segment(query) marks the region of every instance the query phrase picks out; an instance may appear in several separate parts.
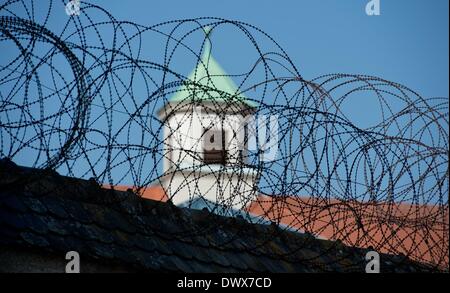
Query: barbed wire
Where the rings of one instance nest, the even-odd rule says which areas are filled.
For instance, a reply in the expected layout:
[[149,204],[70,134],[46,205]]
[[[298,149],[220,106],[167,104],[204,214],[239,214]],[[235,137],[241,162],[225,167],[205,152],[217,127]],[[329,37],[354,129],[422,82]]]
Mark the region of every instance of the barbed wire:
[[[120,189],[125,187],[142,196],[162,189],[159,199],[194,207],[200,201],[214,213],[242,218],[255,223],[276,223],[275,233],[287,229],[357,247],[370,248],[384,253],[397,254],[440,268],[448,268],[449,219],[448,196],[448,98],[425,98],[405,86],[373,76],[348,74],[327,74],[308,81],[304,78],[287,54],[275,40],[258,28],[247,23],[211,17],[169,21],[150,26],[117,20],[103,8],[83,0],[76,15],[66,16],[64,12],[65,2],[50,1],[46,7],[37,9],[35,1],[13,0],[0,4],[0,24],[2,51],[0,74],[0,156],[30,167],[55,170],[60,174],[80,178],[93,178],[105,188]],[[247,48],[249,57],[242,73],[229,75],[212,68],[215,64],[211,54],[222,31],[227,29],[235,34],[232,42]],[[242,145],[251,144],[251,137],[260,144],[250,151],[238,152],[229,145],[226,159],[220,151],[213,154],[225,163],[206,162],[203,148],[208,129],[230,129],[226,138],[232,141],[240,128],[248,130]],[[270,124],[235,124],[246,116],[259,118],[276,117],[276,130],[270,129]],[[267,161],[268,137],[276,137],[276,156]],[[230,78],[237,84],[234,92],[223,91],[223,78]],[[292,257],[303,260],[298,252],[311,244],[304,241],[292,248]],[[182,74],[189,65],[196,68],[189,77]],[[322,248],[319,255],[331,254],[330,250]],[[229,235],[231,241],[244,232]],[[329,261],[345,259],[345,255]],[[194,235],[189,229],[184,235]]]

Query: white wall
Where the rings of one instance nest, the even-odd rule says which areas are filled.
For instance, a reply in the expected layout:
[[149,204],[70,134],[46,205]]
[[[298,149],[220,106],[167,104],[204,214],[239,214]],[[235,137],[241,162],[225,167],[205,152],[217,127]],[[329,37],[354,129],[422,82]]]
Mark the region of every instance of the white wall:
[[[227,114],[222,122],[218,115],[202,113],[200,107],[191,107],[191,111],[180,111],[170,116],[165,125],[164,132],[164,146],[166,157],[163,164],[163,170],[166,175],[162,182],[168,195],[173,197],[174,204],[180,204],[200,195],[211,201],[228,205],[232,204],[236,208],[242,208],[254,195],[253,187],[256,183],[256,172],[252,170],[232,165],[237,162],[239,151],[239,139],[236,135],[243,117],[238,114]],[[228,166],[214,165],[204,165],[202,160],[203,144],[203,129],[210,127],[217,129],[224,129],[227,133]]]
[[166,177],[163,181],[164,187],[166,191],[171,198],[173,203],[177,205],[183,204],[197,197],[202,197],[213,202],[231,207],[235,209],[240,209],[244,207],[250,202],[255,199],[256,194],[253,189],[256,179],[256,172],[252,170],[244,170],[244,172],[237,172],[237,170],[208,170],[208,166],[192,169],[187,168],[182,171],[177,171]]

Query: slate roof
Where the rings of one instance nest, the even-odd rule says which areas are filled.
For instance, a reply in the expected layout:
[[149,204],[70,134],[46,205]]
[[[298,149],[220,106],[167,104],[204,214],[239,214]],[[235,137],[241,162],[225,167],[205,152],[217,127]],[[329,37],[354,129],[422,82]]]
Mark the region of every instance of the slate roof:
[[[158,201],[167,202],[169,198],[163,188],[159,185],[155,184],[156,185],[150,185],[145,187],[138,191],[136,189],[136,187],[127,185],[117,185],[113,186],[114,189],[120,191],[129,191],[129,190],[139,192],[140,197],[147,199],[155,200]],[[104,188],[111,188],[111,186],[109,185],[103,185]]]
[[[24,168],[4,159],[0,161],[0,247],[20,247],[52,252],[78,251],[83,256],[129,267],[139,271],[192,272],[314,272],[333,271],[344,272],[353,271],[364,272],[366,250],[346,246],[341,243],[316,239],[310,235],[285,231],[274,225],[259,225],[249,223],[242,219],[219,216],[204,210],[179,208],[170,203],[141,198],[128,191],[114,191],[102,188],[95,180],[84,180],[61,176],[54,171]],[[381,255],[381,265],[383,271],[408,272],[429,270],[426,266],[411,261],[402,256]]]
[[[420,262],[426,262],[433,266],[444,268],[449,268],[449,206],[416,205],[405,203],[389,204],[382,202],[356,202],[340,201],[336,199],[325,200],[320,198],[294,196],[274,197],[259,195],[256,199],[248,204],[243,211],[226,209],[223,213],[213,202],[208,202],[202,198],[191,200],[188,207],[199,210],[206,206],[216,214],[233,215],[240,214],[254,223],[266,223],[272,221],[276,222],[285,229],[293,231],[308,231],[321,239],[340,240],[346,245],[365,248],[374,247],[377,251],[394,254],[404,254]],[[161,185],[151,185],[140,191],[140,197],[167,202],[168,198]],[[114,186],[119,190],[136,189],[132,186]],[[399,219],[406,222],[401,226],[397,226]]]

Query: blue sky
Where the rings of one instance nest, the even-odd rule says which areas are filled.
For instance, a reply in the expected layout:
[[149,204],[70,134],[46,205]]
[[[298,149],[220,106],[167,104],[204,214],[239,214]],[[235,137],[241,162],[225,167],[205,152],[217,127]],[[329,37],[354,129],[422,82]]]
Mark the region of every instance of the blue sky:
[[[120,0],[94,1],[106,8],[118,19],[129,20],[145,25],[150,25],[172,19],[212,16],[243,21],[258,27],[273,37],[290,56],[305,78],[311,79],[322,74],[339,72],[374,75],[406,85],[426,97],[439,96],[448,96],[449,88],[449,30],[449,0],[381,0],[381,15],[368,17],[365,12],[365,7],[369,0],[333,0],[249,1],[239,0],[217,1],[198,0],[184,1],[138,0],[125,2]],[[236,55],[230,56],[221,54],[215,58],[227,69],[226,65],[241,62]]]

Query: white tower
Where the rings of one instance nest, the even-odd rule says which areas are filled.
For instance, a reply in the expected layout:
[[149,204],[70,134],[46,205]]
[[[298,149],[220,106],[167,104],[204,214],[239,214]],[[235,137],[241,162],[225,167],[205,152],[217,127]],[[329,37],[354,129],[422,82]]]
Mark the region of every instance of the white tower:
[[198,208],[199,201],[206,205],[211,204],[241,209],[256,197],[257,174],[255,169],[250,167],[246,164],[245,125],[243,121],[255,112],[255,104],[247,100],[238,90],[235,84],[211,55],[211,43],[207,42],[200,61],[184,83],[162,108],[158,112],[159,119],[164,123],[164,153],[162,185],[166,193],[174,204],[188,206],[195,201]]

